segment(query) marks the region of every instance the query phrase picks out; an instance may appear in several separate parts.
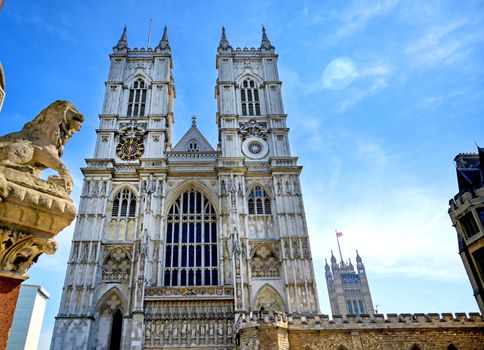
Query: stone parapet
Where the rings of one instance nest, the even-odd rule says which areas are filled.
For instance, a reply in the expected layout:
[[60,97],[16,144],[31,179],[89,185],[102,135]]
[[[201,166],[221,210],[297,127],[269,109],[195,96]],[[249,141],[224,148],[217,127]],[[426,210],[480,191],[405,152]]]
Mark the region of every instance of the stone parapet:
[[253,312],[239,315],[234,328],[238,335],[241,350],[264,349],[278,350],[301,349],[350,349],[366,350],[391,349],[410,349],[414,344],[423,350],[445,349],[451,344],[460,349],[481,349],[484,342],[484,319],[479,313],[441,313],[389,314],[385,316],[381,314],[344,317],[336,315],[331,318],[327,315],[302,314],[262,313]]

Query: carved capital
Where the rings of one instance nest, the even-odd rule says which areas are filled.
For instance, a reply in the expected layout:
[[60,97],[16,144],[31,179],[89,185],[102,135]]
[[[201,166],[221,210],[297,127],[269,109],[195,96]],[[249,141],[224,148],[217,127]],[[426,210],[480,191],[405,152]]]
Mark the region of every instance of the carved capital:
[[24,279],[28,278],[27,270],[36,261],[40,254],[44,253],[49,254],[54,254],[57,250],[57,242],[51,239],[36,237],[30,234],[26,234],[15,230],[0,228],[0,275],[2,276],[20,279]]

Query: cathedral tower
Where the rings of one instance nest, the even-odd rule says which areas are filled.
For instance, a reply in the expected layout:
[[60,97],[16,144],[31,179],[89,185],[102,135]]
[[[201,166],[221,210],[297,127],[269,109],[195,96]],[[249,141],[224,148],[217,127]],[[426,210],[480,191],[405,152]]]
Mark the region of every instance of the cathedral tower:
[[283,108],[275,51],[263,28],[261,44],[258,49],[232,48],[223,29],[216,57],[218,76],[216,84],[218,145],[215,150],[198,129],[195,118],[186,134],[172,148],[173,103],[175,92],[172,74],[171,52],[166,29],[156,49],[132,49],[128,48],[126,28],[113,51],[94,157],[83,167],[84,182],[60,308],[56,321],[51,349],[116,349],[235,348],[239,313],[253,311],[296,313],[320,312],[299,178],[301,168],[290,152],[285,114]]

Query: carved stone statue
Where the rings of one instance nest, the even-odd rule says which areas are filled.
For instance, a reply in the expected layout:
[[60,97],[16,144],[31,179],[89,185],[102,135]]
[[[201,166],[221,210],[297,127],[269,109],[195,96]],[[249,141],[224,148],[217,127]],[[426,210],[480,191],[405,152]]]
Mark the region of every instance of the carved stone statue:
[[[56,101],[46,108],[35,118],[20,130],[0,137],[0,285],[7,286],[2,292],[1,298],[7,300],[11,303],[16,301],[20,283],[29,277],[27,271],[42,253],[54,254],[58,245],[52,238],[71,223],[77,212],[69,195],[73,186],[72,178],[61,159],[64,146],[73,134],[80,129],[84,118],[69,101]],[[0,313],[8,331],[13,317],[13,309],[4,307],[5,303],[0,305]],[[39,178],[41,171],[48,168],[55,170],[58,174],[49,177],[47,181]],[[6,336],[0,340],[0,348],[5,348]],[[87,258],[87,251],[81,249],[83,258]]]
[[[76,131],[80,130],[84,118],[70,102],[66,101],[56,101],[43,110],[34,120],[24,125],[21,131],[8,134],[0,138],[0,165],[4,167],[30,173],[38,176],[43,169],[50,168],[57,171],[59,175],[49,177],[48,182],[56,183],[64,188],[70,193],[73,185],[71,175],[60,158],[63,152],[64,145]],[[5,184],[4,179],[0,179],[0,194],[5,196]]]

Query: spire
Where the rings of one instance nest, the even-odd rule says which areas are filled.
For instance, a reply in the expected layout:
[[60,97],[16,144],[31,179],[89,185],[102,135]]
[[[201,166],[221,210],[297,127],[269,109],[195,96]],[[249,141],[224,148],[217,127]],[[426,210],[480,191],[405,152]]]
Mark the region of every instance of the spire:
[[221,37],[218,48],[219,51],[222,50],[232,49],[226,36],[225,29],[226,28],[222,27],[222,32]]
[[265,28],[266,27],[262,26],[262,38],[261,42],[260,49],[267,50],[273,50],[274,48],[274,47],[269,40],[266,34]]
[[162,50],[171,51],[171,49],[169,43],[167,31],[167,27],[165,24],[163,33],[162,38],[156,48]]
[[122,50],[122,49],[126,49],[128,48],[127,37],[127,27],[125,24],[123,31],[123,32],[116,46],[115,45],[115,49]]
[[336,257],[335,259],[332,249],[331,252],[331,258],[330,260],[332,264],[335,264],[336,262]]
[[356,250],[357,255],[356,258],[357,263],[361,263],[362,261],[361,257],[359,255],[358,250]]

